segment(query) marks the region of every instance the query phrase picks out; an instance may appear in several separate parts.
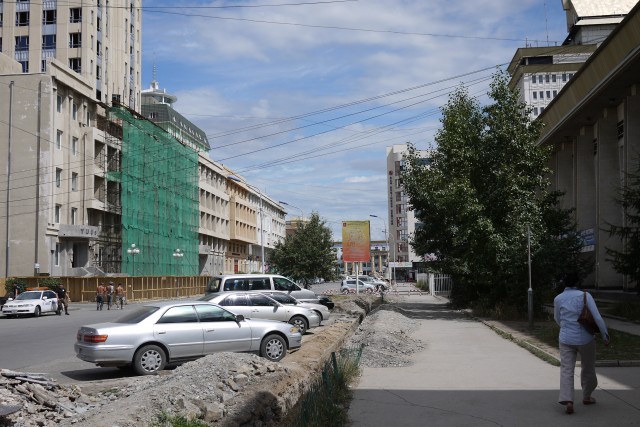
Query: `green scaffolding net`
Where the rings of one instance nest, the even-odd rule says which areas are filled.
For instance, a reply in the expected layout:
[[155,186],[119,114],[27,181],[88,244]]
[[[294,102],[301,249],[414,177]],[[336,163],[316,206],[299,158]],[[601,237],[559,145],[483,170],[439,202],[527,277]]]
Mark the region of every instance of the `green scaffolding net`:
[[146,119],[134,116],[125,108],[115,107],[109,111],[112,118],[120,119],[122,123],[122,144],[120,173],[111,175],[108,179],[119,179],[121,188],[122,260],[121,271],[132,275],[198,275],[198,221],[199,217],[198,186],[198,151],[182,144],[165,131]]

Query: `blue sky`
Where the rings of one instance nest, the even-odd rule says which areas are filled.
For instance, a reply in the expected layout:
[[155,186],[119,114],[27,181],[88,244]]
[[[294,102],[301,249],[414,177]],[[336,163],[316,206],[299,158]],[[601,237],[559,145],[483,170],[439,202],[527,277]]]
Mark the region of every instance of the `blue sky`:
[[439,108],[447,102],[447,94],[461,82],[484,103],[490,76],[498,65],[508,63],[518,47],[561,44],[567,34],[562,0],[368,0],[344,1],[264,0],[232,1],[152,1],[143,1],[143,88],[150,85],[154,63],[160,87],[179,97],[174,107],[206,132],[212,148],[210,157],[238,171],[246,180],[275,200],[288,202],[290,216],[318,212],[340,240],[340,220],[372,220],[372,239],[384,239],[382,222],[368,216],[372,214],[387,219],[386,174],[386,146],[410,142],[420,149],[433,148],[433,136],[439,125]]

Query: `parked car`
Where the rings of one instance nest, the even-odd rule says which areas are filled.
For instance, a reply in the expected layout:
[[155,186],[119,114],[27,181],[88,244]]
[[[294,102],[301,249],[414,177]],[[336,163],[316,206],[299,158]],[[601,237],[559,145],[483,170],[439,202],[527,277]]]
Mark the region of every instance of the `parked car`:
[[14,299],[8,298],[6,303],[2,307],[2,314],[8,317],[12,317],[22,315],[30,315],[37,317],[44,313],[57,313],[58,301],[56,293],[50,290],[34,290],[21,293]]
[[322,295],[318,295],[318,299],[319,303],[325,306],[330,310],[334,308],[335,304],[328,296]]
[[276,301],[283,305],[297,306],[307,308],[312,310],[318,314],[321,321],[329,320],[330,312],[328,307],[320,303],[312,303],[299,301],[285,292],[275,292],[266,292],[265,295],[267,295]]
[[[343,293],[356,293],[356,279],[344,279],[342,283],[340,290]],[[357,279],[358,287],[357,292],[373,293],[375,290],[374,286],[359,279]]]
[[213,353],[226,351],[239,352],[256,352],[268,360],[279,361],[285,356],[288,349],[295,349],[301,346],[302,335],[297,327],[280,322],[258,319],[246,319],[214,304],[202,301],[148,303],[112,322],[88,325],[79,328],[74,349],[79,359],[101,366],[132,367],[140,375],[154,374],[169,365],[174,365]]
[[209,301],[227,309],[236,314],[242,315],[246,318],[254,318],[275,320],[289,323],[298,327],[303,335],[308,329],[320,326],[321,317],[314,311],[304,307],[292,306],[281,304],[266,294],[253,292],[224,292],[220,293],[208,294],[200,298],[201,301]]
[[366,283],[373,285],[378,292],[380,289],[384,291],[388,290],[389,285],[386,281],[378,279],[374,277],[370,276],[361,276],[358,278]]
[[318,298],[316,294],[310,290],[301,287],[289,279],[283,276],[270,274],[239,274],[233,275],[212,276],[207,285],[206,293],[216,293],[245,291],[260,292],[283,291],[288,293],[292,296],[300,301],[309,302],[318,302]]

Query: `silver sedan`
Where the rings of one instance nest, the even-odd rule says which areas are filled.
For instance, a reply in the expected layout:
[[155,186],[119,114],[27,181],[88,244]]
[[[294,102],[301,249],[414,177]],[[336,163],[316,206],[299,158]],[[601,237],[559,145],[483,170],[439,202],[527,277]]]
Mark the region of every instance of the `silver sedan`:
[[214,293],[206,295],[200,298],[201,301],[209,301],[224,307],[237,314],[243,315],[247,318],[254,318],[276,320],[290,323],[298,327],[303,335],[308,329],[320,326],[321,318],[315,311],[303,307],[284,305],[263,293],[239,292],[225,292],[223,293]]
[[278,302],[284,305],[298,306],[310,309],[316,312],[320,317],[321,321],[329,320],[330,316],[330,311],[326,306],[319,303],[303,302],[298,300],[285,292],[279,292],[276,291],[272,292],[264,292],[264,294],[272,298]]
[[113,322],[81,326],[77,333],[77,340],[74,346],[77,358],[101,366],[133,367],[138,374],[145,375],[156,373],[169,364],[176,364],[195,359],[208,354],[225,351],[238,352],[255,352],[272,361],[278,361],[285,357],[287,350],[301,347],[302,334],[297,327],[280,322],[256,319],[250,320],[211,303],[182,301],[149,303]]

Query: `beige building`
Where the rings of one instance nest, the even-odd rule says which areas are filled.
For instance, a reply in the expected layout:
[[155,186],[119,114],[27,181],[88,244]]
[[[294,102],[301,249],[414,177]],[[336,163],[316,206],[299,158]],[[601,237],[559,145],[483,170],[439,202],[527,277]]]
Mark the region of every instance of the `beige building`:
[[91,97],[97,101],[109,103],[113,100],[140,112],[141,52],[141,0],[84,0],[80,2],[69,0],[44,0],[36,2],[19,0],[10,2],[0,2],[0,16],[2,23],[0,30],[1,52],[21,63],[22,73],[41,73],[47,71],[48,60],[55,58],[65,66],[82,76],[92,89]]
[[616,202],[617,191],[625,182],[627,173],[637,170],[640,159],[640,30],[640,5],[636,5],[576,74],[559,95],[538,118],[545,123],[539,143],[554,148],[551,163],[553,188],[564,192],[563,207],[575,209],[575,219],[584,241],[583,253],[595,261],[595,271],[587,280],[587,285],[600,289],[630,289],[629,279],[615,271],[605,249],[625,250],[627,242],[617,236],[610,236],[606,230],[609,224],[623,225],[625,220],[623,208]]

